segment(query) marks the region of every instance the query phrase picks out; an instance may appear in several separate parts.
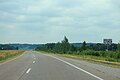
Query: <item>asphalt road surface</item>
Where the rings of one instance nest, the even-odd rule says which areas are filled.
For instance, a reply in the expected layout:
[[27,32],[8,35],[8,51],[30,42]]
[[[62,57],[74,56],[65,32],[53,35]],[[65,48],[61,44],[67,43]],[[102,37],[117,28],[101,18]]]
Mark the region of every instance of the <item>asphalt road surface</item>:
[[112,68],[91,63],[83,61],[77,60],[66,58],[56,56],[48,54],[43,54],[38,52],[32,51],[26,51],[24,54],[16,59],[13,60],[2,64],[0,64],[0,80],[120,80],[120,69]]

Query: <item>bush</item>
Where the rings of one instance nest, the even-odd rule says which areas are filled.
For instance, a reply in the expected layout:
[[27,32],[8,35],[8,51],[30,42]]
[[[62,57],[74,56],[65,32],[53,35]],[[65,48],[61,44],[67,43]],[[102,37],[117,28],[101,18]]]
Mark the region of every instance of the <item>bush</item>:
[[104,57],[108,58],[112,59],[110,58],[115,59],[120,59],[120,52],[116,52],[110,51],[111,52],[101,51],[96,51],[90,50],[86,50],[78,53],[79,55],[83,55],[96,56]]
[[85,55],[96,56],[100,56],[100,53],[96,51],[90,50],[86,50],[79,53],[81,55]]

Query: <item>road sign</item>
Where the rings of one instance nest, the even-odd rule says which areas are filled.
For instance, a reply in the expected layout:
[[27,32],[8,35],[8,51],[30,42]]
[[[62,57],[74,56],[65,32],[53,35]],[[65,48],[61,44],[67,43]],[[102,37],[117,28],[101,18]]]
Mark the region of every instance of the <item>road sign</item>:
[[111,45],[112,43],[112,39],[104,39],[103,42],[105,45]]

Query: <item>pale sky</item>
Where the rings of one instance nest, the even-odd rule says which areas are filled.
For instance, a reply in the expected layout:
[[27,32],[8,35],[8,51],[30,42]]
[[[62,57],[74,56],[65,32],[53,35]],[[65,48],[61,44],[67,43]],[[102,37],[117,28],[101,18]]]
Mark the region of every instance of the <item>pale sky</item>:
[[40,43],[57,42],[62,40],[64,36],[68,37],[70,42],[81,42],[85,41],[90,42],[102,42],[103,37],[104,38],[112,38],[114,43],[115,41],[117,44],[120,40],[120,0],[0,0],[0,43]]

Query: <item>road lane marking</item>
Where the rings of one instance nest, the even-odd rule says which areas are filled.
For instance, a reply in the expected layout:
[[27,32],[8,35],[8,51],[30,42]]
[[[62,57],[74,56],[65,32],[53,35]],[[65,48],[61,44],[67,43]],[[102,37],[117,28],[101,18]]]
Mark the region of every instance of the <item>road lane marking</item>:
[[33,54],[34,59],[36,59],[36,56]]
[[35,61],[32,62],[35,63]]
[[27,75],[31,70],[31,68],[30,68],[26,71]]
[[101,78],[85,70],[74,65],[68,62],[56,57],[50,55],[44,54],[43,55],[51,57],[60,61],[69,65],[70,66],[71,66],[79,70],[92,76],[100,80],[105,80]]
[[36,56],[34,54],[31,55]]
[[34,59],[36,59],[36,56],[33,54]]

